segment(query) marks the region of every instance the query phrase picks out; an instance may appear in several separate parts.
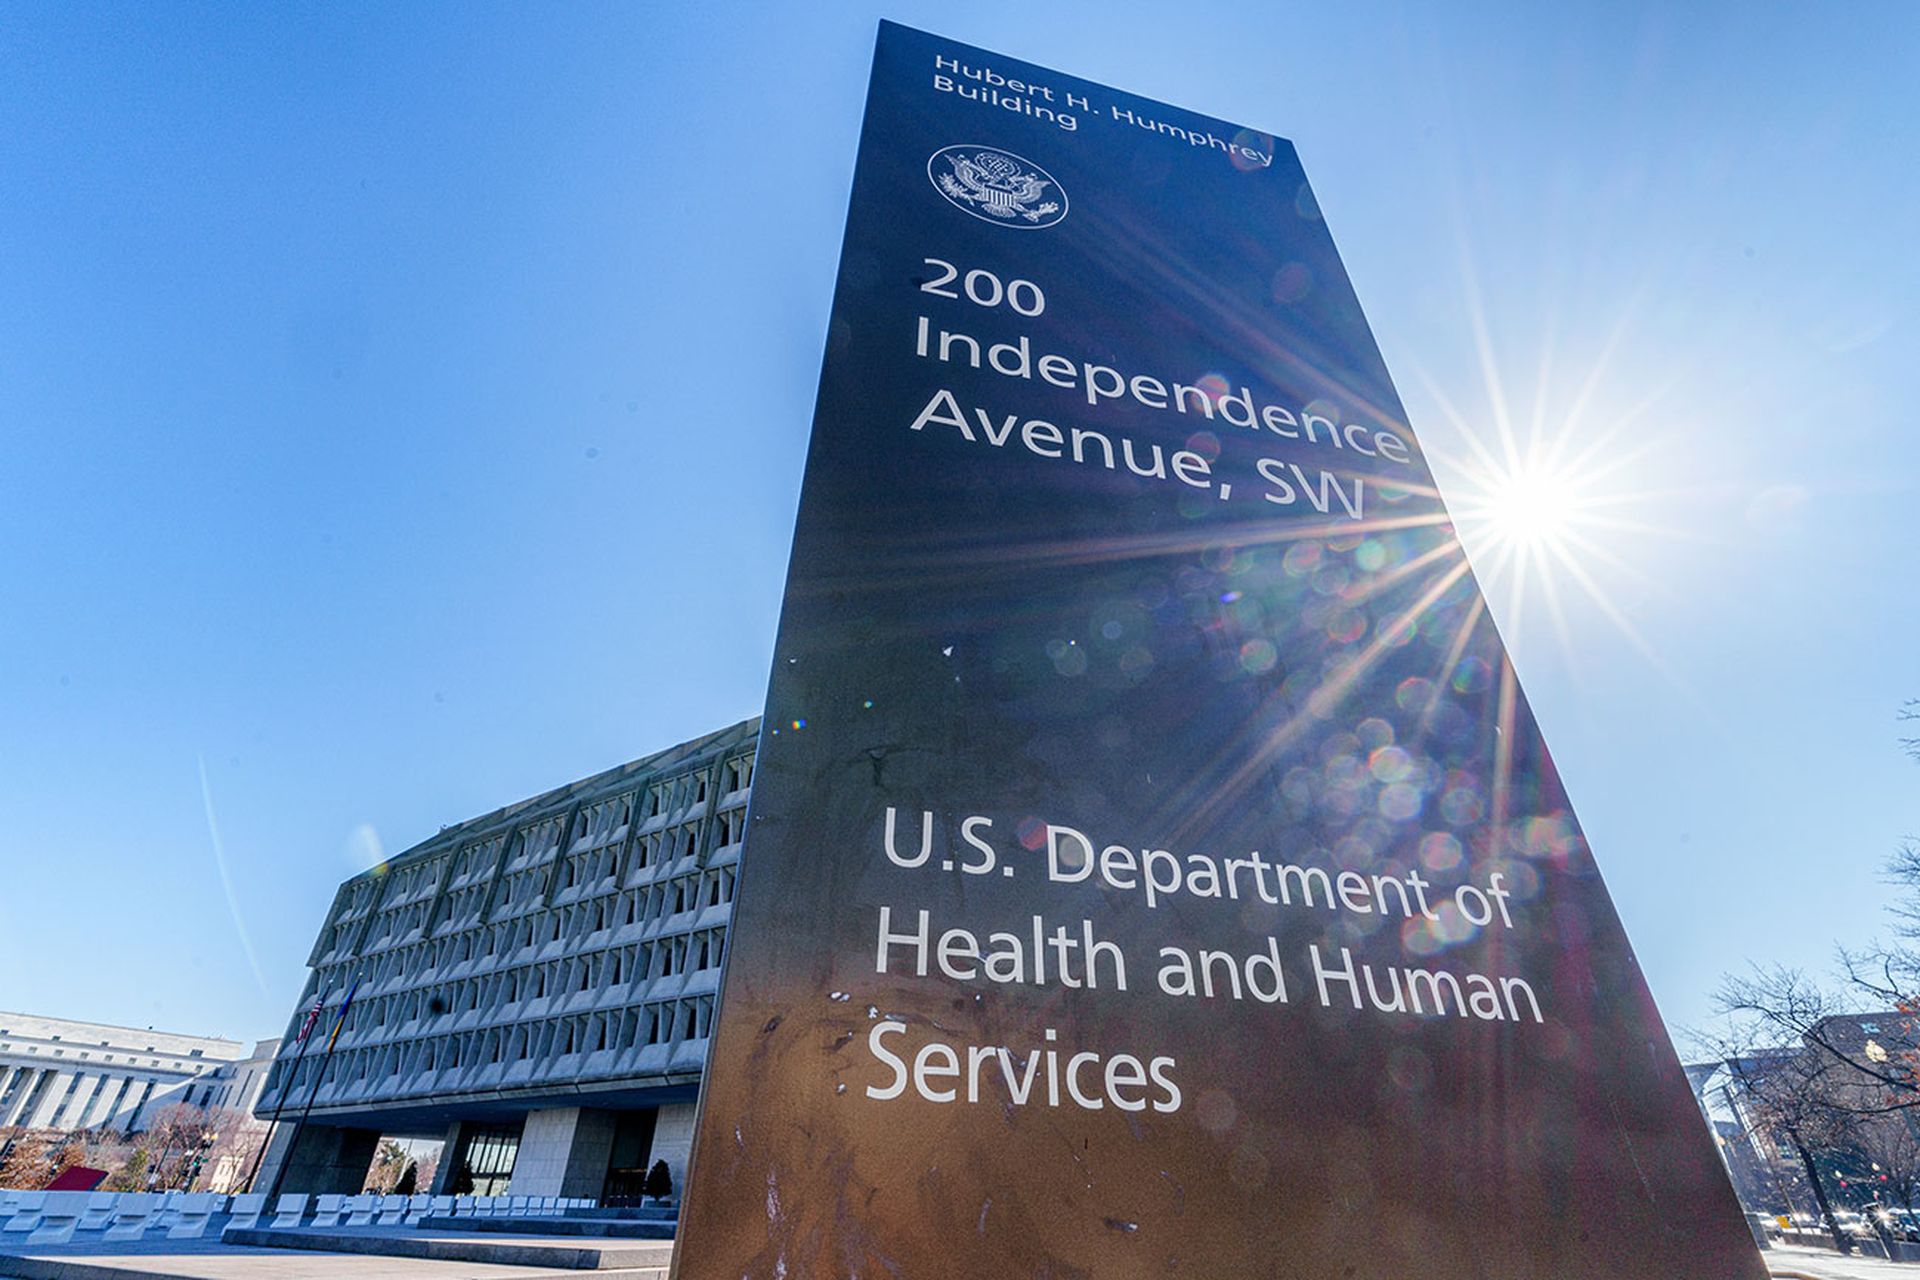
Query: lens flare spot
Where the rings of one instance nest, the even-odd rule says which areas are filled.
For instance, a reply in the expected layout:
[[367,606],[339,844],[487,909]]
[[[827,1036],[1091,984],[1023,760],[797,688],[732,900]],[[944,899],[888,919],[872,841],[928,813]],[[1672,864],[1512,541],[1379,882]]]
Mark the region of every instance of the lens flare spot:
[[1299,578],[1308,576],[1316,570],[1323,556],[1323,548],[1319,542],[1297,542],[1288,548],[1282,559],[1283,570],[1291,577]]
[[1368,760],[1369,771],[1377,781],[1384,783],[1396,783],[1404,781],[1414,770],[1414,763],[1408,752],[1401,747],[1388,745],[1378,748],[1371,753]]
[[1275,140],[1273,136],[1248,129],[1240,129],[1233,138],[1234,148],[1227,153],[1234,168],[1243,172],[1254,172],[1263,170],[1271,166],[1275,153]]
[[1325,630],[1328,638],[1339,644],[1351,644],[1360,639],[1366,632],[1367,624],[1365,617],[1356,611],[1343,611],[1332,616],[1326,623]]
[[1462,659],[1455,667],[1451,681],[1452,686],[1456,693],[1464,694],[1481,692],[1490,685],[1492,672],[1490,664],[1476,656],[1469,656]]
[[1048,642],[1045,649],[1059,675],[1075,678],[1085,673],[1088,667],[1087,652],[1073,640],[1055,639]]
[[1479,791],[1472,786],[1455,786],[1450,788],[1441,796],[1440,811],[1445,821],[1454,826],[1465,826],[1479,821],[1484,814],[1484,803]]
[[1271,290],[1274,301],[1287,306],[1300,301],[1311,293],[1313,286],[1313,277],[1310,269],[1301,263],[1290,261],[1279,268],[1272,277]]
[[1395,688],[1395,703],[1401,710],[1412,713],[1424,712],[1432,705],[1436,691],[1433,682],[1422,677],[1408,677]]
[[1460,865],[1463,855],[1461,842],[1453,834],[1445,832],[1430,832],[1422,837],[1418,847],[1418,856],[1422,865],[1432,872],[1449,872]]
[[1331,597],[1341,595],[1351,581],[1349,572],[1344,564],[1329,562],[1320,566],[1314,573],[1311,580],[1312,589],[1319,595]]
[[1277,663],[1277,648],[1273,643],[1263,638],[1255,638],[1244,643],[1239,650],[1239,664],[1249,674],[1263,674],[1272,670]]
[[1370,753],[1393,744],[1395,737],[1394,729],[1388,721],[1379,717],[1369,717],[1355,726],[1354,737],[1359,745]]
[[[1303,428],[1307,418],[1320,419],[1317,429],[1323,433],[1331,432],[1339,426],[1341,418],[1341,411],[1336,403],[1324,398],[1318,398],[1311,401],[1305,406],[1302,416]],[[1352,541],[1356,546],[1359,538],[1357,534]]]
[[1381,792],[1376,806],[1382,818],[1395,822],[1410,821],[1419,815],[1423,801],[1423,794],[1419,788],[1403,781],[1386,787]]

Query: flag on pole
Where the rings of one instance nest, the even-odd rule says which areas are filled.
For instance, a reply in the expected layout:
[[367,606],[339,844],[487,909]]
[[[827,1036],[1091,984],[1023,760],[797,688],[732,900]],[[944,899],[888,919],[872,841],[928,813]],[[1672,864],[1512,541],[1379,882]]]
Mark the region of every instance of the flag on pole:
[[316,995],[316,999],[306,1015],[296,1035],[294,1043],[303,1046],[319,1019],[324,1007],[324,993]]
[[345,995],[327,1043],[327,1053],[330,1055],[346,1021],[349,1009],[360,981],[360,977],[357,973]]

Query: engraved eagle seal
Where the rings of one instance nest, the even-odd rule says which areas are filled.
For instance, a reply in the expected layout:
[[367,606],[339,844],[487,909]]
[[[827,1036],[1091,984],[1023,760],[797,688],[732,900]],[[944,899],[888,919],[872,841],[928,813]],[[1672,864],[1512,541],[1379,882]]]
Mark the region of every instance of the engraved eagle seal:
[[937,150],[928,162],[928,174],[937,190],[953,205],[981,219],[1020,229],[1049,227],[1063,220],[1067,211],[1067,195],[1057,180],[1039,166],[1011,152],[975,144],[959,144]]

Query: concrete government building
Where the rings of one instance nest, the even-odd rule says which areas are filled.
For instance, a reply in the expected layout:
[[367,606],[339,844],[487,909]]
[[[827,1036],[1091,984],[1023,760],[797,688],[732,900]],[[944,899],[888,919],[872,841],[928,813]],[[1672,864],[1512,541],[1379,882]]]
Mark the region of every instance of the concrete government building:
[[[309,959],[311,974],[255,1108],[260,1119],[281,1118],[254,1190],[267,1192],[358,1193],[381,1136],[445,1140],[433,1191],[635,1199],[650,1163],[664,1158],[681,1189],[731,911],[759,723],[756,718],[451,827],[339,887]],[[342,998],[357,980],[346,1023],[330,1057],[325,1042]],[[295,1040],[317,996],[328,1007],[303,1048]]]

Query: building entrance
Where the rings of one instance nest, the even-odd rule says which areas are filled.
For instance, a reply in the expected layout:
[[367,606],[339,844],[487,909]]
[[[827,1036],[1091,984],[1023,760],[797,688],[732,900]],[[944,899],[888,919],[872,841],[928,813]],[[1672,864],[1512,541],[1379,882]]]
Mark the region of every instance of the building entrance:
[[609,1164],[609,1168],[601,1199],[603,1205],[614,1207],[638,1205],[643,1202],[643,1186],[648,1170],[658,1110],[650,1108],[642,1111],[621,1113],[618,1119]]
[[456,1169],[452,1186],[456,1194],[495,1196],[506,1194],[520,1145],[521,1128],[514,1125],[475,1125],[462,1126]]

